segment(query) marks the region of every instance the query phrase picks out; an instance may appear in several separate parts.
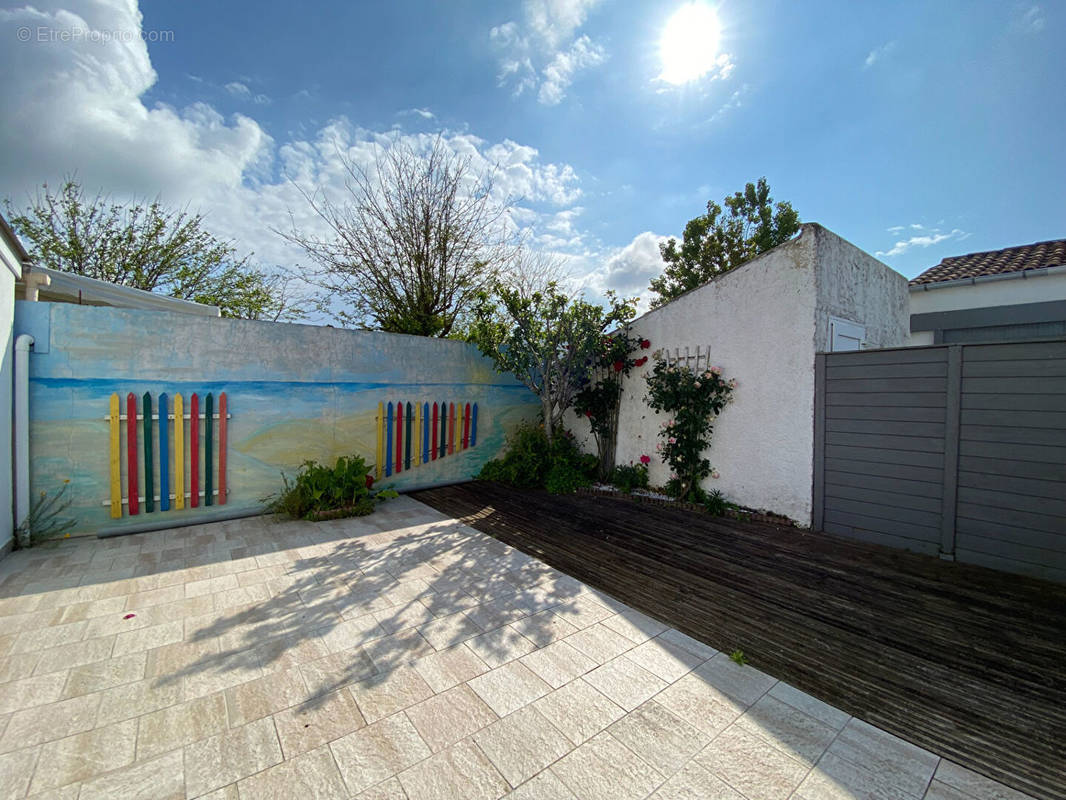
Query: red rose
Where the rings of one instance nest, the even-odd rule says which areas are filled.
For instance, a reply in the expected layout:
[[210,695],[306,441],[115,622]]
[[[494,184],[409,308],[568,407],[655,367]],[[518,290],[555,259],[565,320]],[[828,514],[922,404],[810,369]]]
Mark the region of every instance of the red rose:
[[367,489],[370,490],[376,478],[370,474],[365,475],[365,484]]
[[620,360],[614,362],[613,367],[616,372],[621,372],[624,368],[624,362]]
[[640,345],[641,349],[649,349],[651,345],[650,340],[645,339],[641,341]]
[[591,419],[592,416],[591,411],[585,411],[585,416]]

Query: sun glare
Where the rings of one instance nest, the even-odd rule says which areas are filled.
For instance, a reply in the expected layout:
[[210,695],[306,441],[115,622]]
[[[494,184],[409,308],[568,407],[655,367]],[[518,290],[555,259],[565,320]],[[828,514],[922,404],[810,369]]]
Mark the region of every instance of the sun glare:
[[697,79],[714,69],[718,55],[720,26],[714,8],[702,2],[690,2],[678,9],[667,22],[660,41],[662,68],[660,79],[673,84],[683,84]]

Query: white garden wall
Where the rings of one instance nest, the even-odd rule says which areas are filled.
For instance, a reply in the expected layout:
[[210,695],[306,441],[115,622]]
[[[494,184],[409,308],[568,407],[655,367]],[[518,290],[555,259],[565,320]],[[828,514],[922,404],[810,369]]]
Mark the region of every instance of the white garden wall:
[[[728,499],[749,507],[783,514],[806,526],[811,522],[813,460],[814,352],[826,349],[829,315],[866,325],[868,347],[903,345],[907,327],[907,282],[901,275],[819,225],[806,223],[797,238],[635,320],[634,335],[651,340],[652,350],[711,348],[711,363],[722,367],[724,376],[739,381],[731,403],[718,418],[709,457],[721,477],[705,481],[704,489],[720,489]],[[644,452],[652,456],[651,484],[665,484],[669,470],[656,456],[655,445],[662,418],[647,408],[645,374],[654,366],[652,361],[626,378],[620,410],[617,463],[636,462]],[[596,451],[585,421],[571,416],[568,422],[590,452]]]

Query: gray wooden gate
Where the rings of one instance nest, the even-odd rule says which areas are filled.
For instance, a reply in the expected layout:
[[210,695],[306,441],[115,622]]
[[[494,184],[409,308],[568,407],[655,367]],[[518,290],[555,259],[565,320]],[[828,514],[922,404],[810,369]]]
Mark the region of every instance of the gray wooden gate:
[[957,345],[821,354],[816,357],[816,385],[813,528],[826,532],[992,567],[1066,582],[1066,341]]

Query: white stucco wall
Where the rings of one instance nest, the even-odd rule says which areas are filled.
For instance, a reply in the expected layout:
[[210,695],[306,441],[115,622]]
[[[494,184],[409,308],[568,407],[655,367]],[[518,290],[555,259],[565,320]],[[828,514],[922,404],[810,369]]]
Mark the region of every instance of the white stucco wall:
[[[1051,274],[1038,274],[1016,279],[954,284],[933,289],[925,289],[920,286],[913,287],[909,294],[910,314],[918,314],[1066,300],[1066,272],[1056,272]],[[933,331],[916,331],[909,335],[907,345],[915,346],[935,343]]]
[[[733,402],[719,416],[708,456],[721,478],[706,480],[704,489],[720,489],[729,500],[754,508],[783,514],[806,526],[811,522],[813,463],[814,354],[825,347],[830,314],[865,325],[871,346],[899,346],[905,342],[907,322],[907,279],[818,224],[805,224],[799,237],[634,321],[633,334],[651,340],[652,350],[711,346],[711,363],[722,367],[724,376],[738,380]],[[634,370],[624,384],[616,457],[618,463],[636,462],[644,452],[653,457],[650,474],[652,484],[665,484],[669,471],[656,455],[655,448],[661,417],[647,408],[645,375],[654,364],[650,361],[644,368]],[[586,421],[570,415],[568,423],[591,453],[595,450]]]
[[16,274],[21,268],[17,256],[0,235],[0,348],[0,438],[0,556],[12,542],[14,522],[13,496],[12,407],[13,373],[13,335],[14,301]]

